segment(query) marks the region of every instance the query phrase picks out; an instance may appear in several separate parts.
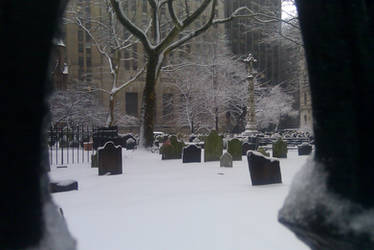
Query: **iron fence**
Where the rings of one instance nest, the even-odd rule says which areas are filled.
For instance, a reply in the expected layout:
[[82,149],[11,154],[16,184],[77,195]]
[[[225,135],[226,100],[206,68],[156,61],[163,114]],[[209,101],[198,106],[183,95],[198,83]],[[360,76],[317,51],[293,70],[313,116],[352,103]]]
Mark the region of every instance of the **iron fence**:
[[96,128],[87,126],[77,126],[73,127],[51,127],[48,132],[48,136],[49,156],[50,165],[63,165],[72,164],[91,163],[91,155],[94,153],[93,142],[92,138]]

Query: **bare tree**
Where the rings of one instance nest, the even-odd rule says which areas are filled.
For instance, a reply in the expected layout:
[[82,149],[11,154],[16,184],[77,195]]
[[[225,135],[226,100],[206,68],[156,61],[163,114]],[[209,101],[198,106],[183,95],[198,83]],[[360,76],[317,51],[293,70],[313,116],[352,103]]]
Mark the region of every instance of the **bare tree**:
[[[153,138],[155,99],[155,87],[160,74],[161,68],[168,54],[192,39],[202,34],[215,24],[224,23],[238,17],[255,18],[261,15],[254,12],[246,7],[241,7],[237,9],[230,15],[226,18],[217,18],[216,13],[217,0],[204,0],[200,3],[198,3],[196,8],[192,5],[192,1],[158,0],[148,0],[151,10],[151,34],[143,30],[128,17],[125,12],[123,6],[124,2],[117,0],[111,0],[112,5],[121,24],[130,32],[142,43],[148,59],[146,66],[146,78],[145,87],[143,93],[143,99],[140,135],[140,144],[145,147],[151,147],[153,142]],[[167,29],[162,32],[162,16],[161,14],[165,7],[168,11],[168,17],[170,21]],[[192,28],[192,24],[206,13],[208,19],[196,28]],[[178,3],[184,3],[182,11],[176,11],[175,6]],[[188,31],[186,35],[179,36],[183,31]]]
[[104,125],[106,113],[105,109],[100,105],[98,105],[97,100],[95,93],[89,91],[90,88],[88,84],[83,82],[79,83],[78,82],[69,84],[66,89],[59,90],[55,90],[52,95],[49,99],[49,104],[51,112],[52,117],[51,118],[52,125],[62,122],[70,126],[82,123],[95,125],[100,126]]
[[[129,51],[138,41],[129,33],[124,31],[122,25],[119,24],[109,0],[103,0],[105,1],[85,2],[80,2],[80,4],[71,4],[67,10],[64,18],[65,24],[76,24],[81,30],[87,34],[93,46],[106,62],[105,67],[107,67],[105,71],[110,75],[112,83],[110,89],[103,88],[96,86],[91,86],[94,91],[100,91],[108,95],[109,99],[107,117],[105,124],[107,127],[112,126],[116,122],[114,117],[115,115],[116,97],[118,93],[136,80],[145,71],[143,66],[134,76],[130,77],[125,81],[120,81],[121,62],[124,60],[134,60],[131,56],[124,57],[125,54],[131,55],[129,52],[125,53],[123,51]],[[105,10],[103,15],[99,16],[91,15],[91,13],[87,13],[86,9],[91,5],[93,5]]]

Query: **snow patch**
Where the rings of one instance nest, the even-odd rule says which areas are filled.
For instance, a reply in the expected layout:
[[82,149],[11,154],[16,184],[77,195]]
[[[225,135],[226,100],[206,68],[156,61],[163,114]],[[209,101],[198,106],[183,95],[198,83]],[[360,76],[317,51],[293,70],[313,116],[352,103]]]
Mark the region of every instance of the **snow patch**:
[[332,225],[339,229],[339,233],[346,233],[369,234],[370,238],[374,241],[374,209],[364,210],[361,206],[339,196],[327,190],[327,174],[322,164],[313,160],[314,155],[313,153],[303,167],[295,176],[292,183],[291,188],[282,208],[279,213],[279,217],[284,218],[288,221],[293,221],[306,227],[309,220],[316,215],[315,211],[324,209],[326,224]]

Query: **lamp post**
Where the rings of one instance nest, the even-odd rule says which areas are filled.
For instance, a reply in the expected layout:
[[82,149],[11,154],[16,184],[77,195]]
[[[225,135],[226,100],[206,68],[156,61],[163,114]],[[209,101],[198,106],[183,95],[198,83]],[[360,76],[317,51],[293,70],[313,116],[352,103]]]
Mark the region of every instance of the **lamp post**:
[[248,110],[247,117],[247,122],[244,133],[243,134],[247,136],[253,135],[253,134],[257,133],[257,126],[255,116],[255,102],[254,91],[255,71],[252,64],[258,62],[250,52],[247,57],[243,60],[247,65],[248,74],[247,78],[248,84],[248,105],[247,112]]

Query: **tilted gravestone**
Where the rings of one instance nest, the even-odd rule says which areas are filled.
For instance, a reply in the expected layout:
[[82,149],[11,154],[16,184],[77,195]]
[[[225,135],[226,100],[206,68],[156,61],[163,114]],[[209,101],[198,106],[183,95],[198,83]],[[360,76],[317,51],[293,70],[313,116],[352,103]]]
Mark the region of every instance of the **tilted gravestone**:
[[120,146],[115,146],[113,142],[109,141],[105,143],[103,147],[99,147],[98,150],[98,174],[101,175],[111,174],[110,175],[122,174],[122,147]]
[[182,157],[182,151],[185,143],[178,141],[176,136],[172,136],[161,146],[160,150],[160,154],[162,154],[162,160],[173,159],[181,159]]
[[201,162],[201,148],[195,145],[189,145],[183,148],[183,157],[182,162],[185,163]]
[[287,158],[287,144],[288,143],[284,142],[280,137],[277,141],[272,144],[272,156],[278,158]]
[[242,142],[238,139],[233,139],[228,142],[228,148],[227,153],[228,151],[231,155],[234,161],[241,161],[242,159]]
[[231,154],[227,152],[225,152],[220,158],[220,167],[233,167],[232,162],[233,162],[233,158]]
[[246,142],[242,144],[242,155],[246,155],[248,150],[257,150],[257,146],[259,146],[255,143],[250,143]]
[[272,159],[264,156],[260,153],[255,151],[248,151],[247,156],[249,171],[251,179],[252,185],[264,185],[269,184],[282,183],[280,169],[279,160]]
[[75,190],[78,190],[78,182],[74,180],[64,180],[60,181],[51,181],[50,184],[50,189],[51,193],[63,192]]
[[298,146],[298,155],[307,155],[311,154],[312,150],[312,145],[308,143],[304,143]]
[[221,156],[223,152],[223,142],[222,137],[218,135],[218,133],[214,130],[212,130],[207,138],[206,137],[204,148],[204,160],[205,162],[210,161],[219,161]]

